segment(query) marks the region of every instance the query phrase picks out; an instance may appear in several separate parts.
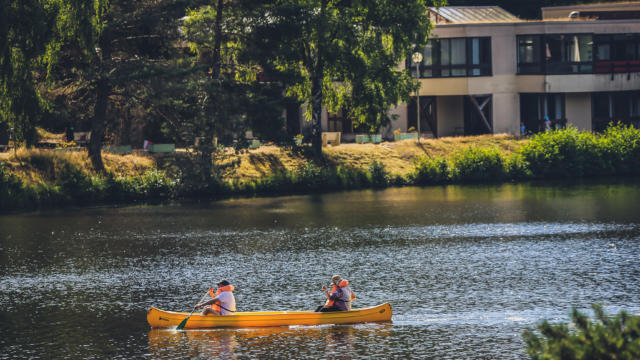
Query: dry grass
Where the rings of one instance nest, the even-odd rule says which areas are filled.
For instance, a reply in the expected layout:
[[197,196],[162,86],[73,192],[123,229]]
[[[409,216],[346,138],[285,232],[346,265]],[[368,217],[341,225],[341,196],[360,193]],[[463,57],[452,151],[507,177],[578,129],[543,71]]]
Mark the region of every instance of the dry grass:
[[43,141],[51,143],[58,143],[66,141],[65,134],[63,133],[58,134],[49,132],[43,128],[37,127],[36,130],[40,141]]
[[[47,149],[27,149],[21,148],[15,153],[12,151],[4,153],[0,153],[0,160],[5,161],[9,166],[14,174],[18,176],[27,183],[34,184],[46,182],[53,178],[56,171],[67,164],[71,164],[75,167],[88,174],[95,174],[86,151],[76,152],[66,152]],[[106,170],[115,175],[138,175],[155,166],[155,162],[153,158],[144,156],[103,154],[103,158]]]
[[[389,172],[399,175],[406,175],[414,169],[414,160],[420,156],[442,157],[449,158],[455,151],[471,146],[486,148],[495,147],[505,154],[509,154],[522,146],[525,141],[513,136],[500,134],[466,137],[450,137],[438,139],[421,140],[420,145],[414,140],[409,140],[398,142],[384,142],[380,144],[358,144],[348,143],[324,148],[324,153],[328,163],[332,165],[339,165],[355,168],[366,169],[374,160],[383,163]],[[216,162],[222,172],[223,178],[230,180],[253,179],[264,177],[284,169],[295,170],[307,161],[305,157],[274,146],[265,146],[238,155],[231,151],[223,153]]]
[[[522,146],[526,141],[510,135],[485,135],[469,137],[452,137],[437,139],[422,139],[420,145],[414,139],[398,142],[385,142],[381,144],[356,144],[350,143],[324,148],[326,162],[331,165],[365,169],[374,161],[382,162],[390,173],[404,176],[413,170],[415,159],[420,156],[441,157],[448,158],[458,150],[471,146],[486,148],[495,147],[505,154],[509,154]],[[266,177],[283,170],[293,171],[309,161],[310,150],[293,151],[275,146],[263,146],[258,149],[237,153],[230,148],[219,154],[214,161],[223,179],[229,181],[253,180]],[[51,172],[68,162],[80,168],[85,173],[94,174],[86,151],[78,152],[63,152],[52,150],[30,150],[20,149],[15,156],[13,152],[0,153],[0,159],[8,163],[13,172],[30,183],[39,183],[52,178]],[[179,152],[172,155],[157,156],[145,155],[123,155],[103,154],[106,170],[115,175],[139,175],[152,168],[157,167],[164,169],[186,169],[188,160],[185,152]]]

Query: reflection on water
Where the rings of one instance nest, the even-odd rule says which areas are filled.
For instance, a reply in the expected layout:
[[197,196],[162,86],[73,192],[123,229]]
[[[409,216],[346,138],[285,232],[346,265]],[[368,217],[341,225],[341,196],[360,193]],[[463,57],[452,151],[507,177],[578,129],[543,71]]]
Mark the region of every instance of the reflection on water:
[[[346,359],[355,357],[358,352],[354,345],[361,339],[367,339],[379,341],[391,335],[392,331],[392,325],[386,324],[365,324],[361,325],[294,326],[253,329],[220,329],[179,331],[163,329],[156,329],[149,331],[149,348],[152,358],[167,358],[179,354],[189,357],[217,358],[234,359],[241,353],[244,357],[271,357],[266,354],[271,354],[275,357],[288,358],[316,358],[321,357]],[[299,348],[307,348],[306,353],[299,353]]]
[[[623,308],[640,314],[640,187],[632,180],[615,184],[463,186],[394,189],[307,196],[295,196],[153,206],[110,207],[0,216],[0,358],[46,358],[51,356],[73,358],[357,358],[362,357],[525,358],[522,330],[542,319],[566,320],[571,306],[588,309],[591,303],[603,303],[610,313]],[[325,300],[319,289],[336,272],[349,279],[358,297],[354,307],[365,307],[391,301],[394,311],[392,324],[170,332],[148,330],[146,311],[151,305],[168,310],[190,310],[207,288],[223,277],[235,283],[239,311],[313,309]]]

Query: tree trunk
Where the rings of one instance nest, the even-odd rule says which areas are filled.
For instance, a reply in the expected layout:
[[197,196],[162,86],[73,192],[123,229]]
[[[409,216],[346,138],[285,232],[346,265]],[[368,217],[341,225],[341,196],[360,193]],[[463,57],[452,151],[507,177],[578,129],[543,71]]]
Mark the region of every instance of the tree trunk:
[[322,85],[322,78],[317,75],[312,78],[312,147],[315,159],[319,161],[322,157],[322,129],[321,125],[323,92]]
[[104,166],[101,153],[102,145],[105,129],[105,121],[107,104],[109,93],[109,81],[105,77],[98,80],[97,86],[96,103],[94,110],[94,114],[92,122],[90,141],[88,150],[90,159],[95,170],[99,172],[104,172]]
[[102,150],[102,143],[105,133],[105,127],[107,104],[111,89],[110,81],[107,75],[106,65],[111,62],[111,32],[107,25],[97,41],[101,52],[96,51],[96,62],[98,78],[96,88],[96,102],[94,108],[94,115],[91,124],[91,132],[88,151],[90,159],[94,168],[98,172],[104,172],[104,167],[101,150]]
[[322,129],[321,125],[323,97],[324,63],[324,57],[326,22],[326,11],[328,4],[328,0],[322,0],[320,10],[320,22],[318,28],[318,34],[315,64],[313,71],[309,72],[312,73],[311,86],[312,125],[312,146],[315,159],[322,160]]
[[[212,172],[212,153],[214,149],[212,145],[215,135],[215,126],[217,106],[215,104],[216,99],[212,99],[213,104],[206,107],[205,115],[209,123],[205,127],[203,139],[204,144],[199,147],[202,173],[206,180],[210,179]],[[225,5],[224,0],[218,0],[216,7],[216,15],[214,23],[214,41],[213,54],[211,62],[211,80],[215,81],[219,80],[221,69],[221,58],[222,30],[223,14]]]

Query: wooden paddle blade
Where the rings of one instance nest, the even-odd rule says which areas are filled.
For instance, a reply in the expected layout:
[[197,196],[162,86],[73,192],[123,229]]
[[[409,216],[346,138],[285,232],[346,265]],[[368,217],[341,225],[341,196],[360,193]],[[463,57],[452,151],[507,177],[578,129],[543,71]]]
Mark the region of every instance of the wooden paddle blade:
[[178,330],[183,330],[186,325],[187,322],[190,317],[190,316],[186,317],[176,328]]

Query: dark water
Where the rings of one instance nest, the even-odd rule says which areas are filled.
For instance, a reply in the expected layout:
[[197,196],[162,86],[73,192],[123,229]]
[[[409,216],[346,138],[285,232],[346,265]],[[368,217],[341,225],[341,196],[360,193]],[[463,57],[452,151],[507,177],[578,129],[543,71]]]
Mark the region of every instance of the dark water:
[[[515,185],[464,187],[407,188],[322,195],[232,200],[207,203],[84,209],[0,217],[0,358],[320,358],[525,358],[521,331],[543,319],[566,320],[572,305],[585,310],[593,303],[602,303],[610,313],[623,309],[640,314],[640,187],[631,180],[614,184],[564,185]],[[173,310],[188,310],[216,280],[226,277],[237,286],[236,297],[241,310],[311,309],[323,301],[319,287],[337,272],[350,279],[358,297],[355,307],[391,301],[394,311],[393,324],[197,331],[151,331],[146,323],[146,310],[151,306]]]

